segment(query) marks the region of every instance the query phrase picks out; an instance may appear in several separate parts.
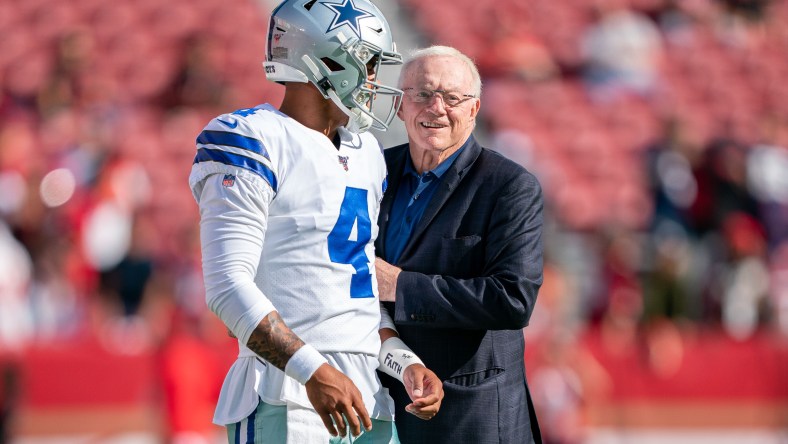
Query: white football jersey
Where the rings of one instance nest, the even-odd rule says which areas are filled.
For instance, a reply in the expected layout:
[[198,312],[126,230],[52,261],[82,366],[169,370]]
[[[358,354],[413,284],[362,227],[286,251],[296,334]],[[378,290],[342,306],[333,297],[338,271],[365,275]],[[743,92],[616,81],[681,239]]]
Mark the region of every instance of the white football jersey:
[[[356,381],[371,413],[381,390],[375,374],[380,343],[378,332],[381,317],[374,271],[374,241],[378,233],[377,218],[385,186],[386,170],[381,148],[372,134],[354,134],[340,128],[338,132],[341,142],[339,149],[321,133],[311,130],[267,104],[214,118],[197,138],[197,151],[189,182],[201,211],[201,237],[208,304],[244,345],[261,319],[274,308],[297,335],[341,367],[344,353],[362,354],[370,367],[365,382]],[[279,370],[268,364],[260,366],[244,346],[223,388],[223,399],[231,392],[245,396],[251,383],[268,403],[306,397],[304,392]],[[237,400],[222,414],[222,400],[217,408],[216,423],[234,422],[241,413]],[[347,374],[356,370],[342,369]]]

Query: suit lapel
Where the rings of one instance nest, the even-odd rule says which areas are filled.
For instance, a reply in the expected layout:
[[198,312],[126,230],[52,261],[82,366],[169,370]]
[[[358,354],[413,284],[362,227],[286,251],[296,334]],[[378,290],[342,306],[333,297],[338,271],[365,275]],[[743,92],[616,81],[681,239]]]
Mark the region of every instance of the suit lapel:
[[481,153],[481,148],[472,136],[469,143],[456,159],[452,166],[445,173],[442,178],[438,188],[426,208],[422,217],[414,229],[402,253],[401,258],[407,257],[409,251],[416,246],[418,240],[454,192],[469,169]]
[[385,192],[381,205],[378,221],[379,226],[378,239],[378,244],[380,251],[376,255],[382,257],[386,257],[385,252],[385,243],[391,209],[396,197],[396,193],[400,185],[408,145],[397,147],[389,149],[394,150],[389,161],[387,163],[388,170],[387,175],[387,192]]

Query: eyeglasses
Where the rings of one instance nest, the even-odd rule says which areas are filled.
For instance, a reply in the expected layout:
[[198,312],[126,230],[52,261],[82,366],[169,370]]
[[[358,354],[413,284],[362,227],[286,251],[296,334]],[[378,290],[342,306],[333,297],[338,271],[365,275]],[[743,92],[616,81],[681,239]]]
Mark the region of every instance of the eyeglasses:
[[467,94],[463,94],[456,92],[441,90],[434,90],[410,88],[403,88],[403,90],[411,101],[415,103],[427,103],[436,95],[440,96],[445,106],[454,107],[471,98],[476,98],[476,95]]

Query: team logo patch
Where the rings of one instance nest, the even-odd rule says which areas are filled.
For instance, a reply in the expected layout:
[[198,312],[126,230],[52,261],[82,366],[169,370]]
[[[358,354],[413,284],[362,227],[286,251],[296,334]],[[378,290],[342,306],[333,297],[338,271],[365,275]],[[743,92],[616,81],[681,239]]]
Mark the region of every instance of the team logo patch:
[[348,161],[349,157],[347,156],[339,156],[338,154],[338,159],[339,163],[343,166],[344,170],[347,171],[349,170],[348,165]]
[[374,15],[364,10],[357,8],[353,2],[353,0],[345,0],[341,3],[333,3],[321,2],[321,4],[331,9],[335,16],[326,33],[333,31],[341,26],[346,25],[361,39],[359,24],[358,21],[363,18],[374,17]]
[[236,179],[235,175],[225,174],[221,184],[225,187],[232,187],[234,184]]

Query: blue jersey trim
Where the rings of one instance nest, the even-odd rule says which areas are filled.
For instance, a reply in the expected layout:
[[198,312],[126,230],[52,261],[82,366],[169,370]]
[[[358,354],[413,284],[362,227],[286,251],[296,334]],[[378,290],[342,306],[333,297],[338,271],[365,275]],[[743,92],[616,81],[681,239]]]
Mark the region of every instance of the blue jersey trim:
[[235,147],[251,151],[264,157],[270,160],[269,154],[261,141],[256,139],[240,135],[236,133],[229,132],[204,130],[197,138],[197,143],[204,144],[222,145]]
[[194,164],[209,161],[217,162],[246,169],[257,174],[267,181],[272,188],[274,192],[277,192],[277,180],[275,175],[271,169],[257,160],[225,151],[205,148],[200,148],[194,160]]
[[255,443],[255,431],[256,425],[255,423],[257,410],[256,409],[247,417],[247,436],[246,443]]

